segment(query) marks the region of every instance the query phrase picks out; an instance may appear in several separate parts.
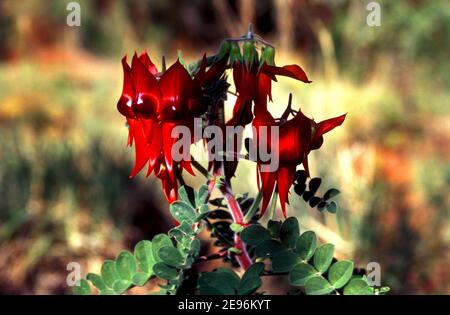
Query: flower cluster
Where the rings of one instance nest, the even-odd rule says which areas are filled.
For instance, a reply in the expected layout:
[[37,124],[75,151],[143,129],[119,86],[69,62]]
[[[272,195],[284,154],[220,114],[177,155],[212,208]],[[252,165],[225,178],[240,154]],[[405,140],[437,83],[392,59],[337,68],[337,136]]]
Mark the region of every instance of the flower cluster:
[[[262,167],[267,161],[257,160],[258,184],[262,192],[262,211],[264,212],[275,190],[279,195],[282,211],[286,215],[285,205],[288,201],[288,193],[294,179],[296,168],[301,163],[309,175],[308,164],[308,153],[321,147],[324,134],[343,123],[345,115],[330,119],[317,123],[303,114],[290,109],[279,119],[275,119],[268,110],[268,102],[272,100],[272,81],[277,81],[276,76],[285,76],[307,83],[311,82],[301,67],[297,65],[276,66],[274,61],[275,49],[266,43],[262,43],[251,35],[239,39],[227,40],[223,42],[217,54],[208,58],[204,55],[200,62],[185,68],[179,60],[168,68],[159,72],[146,53],[139,56],[135,54],[129,67],[125,56],[122,61],[124,76],[123,91],[117,105],[119,112],[126,117],[129,128],[128,144],[135,147],[135,164],[130,176],[134,176],[148,163],[147,177],[153,172],[161,181],[167,199],[171,202],[177,199],[177,184],[183,170],[194,174],[189,160],[174,162],[171,151],[178,138],[173,133],[174,127],[182,125],[192,130],[194,118],[204,118],[206,123],[217,123],[222,129],[226,126],[245,126],[251,123],[256,131],[255,136],[264,137],[268,148],[272,148],[276,144],[279,154],[279,166],[277,170],[264,171]],[[236,98],[232,117],[227,121],[223,118],[210,119],[213,114],[219,112],[215,106],[220,106],[211,101],[214,97],[211,87],[226,79],[224,75],[227,70],[232,71]],[[228,181],[234,176],[238,161],[236,158],[219,165],[224,169],[223,174],[213,173],[217,175],[224,175]],[[258,129],[264,126],[277,126],[279,130],[279,138],[276,143],[271,143],[269,135],[260,135]],[[242,144],[238,143],[232,153],[237,157]],[[192,137],[191,143],[197,140]],[[289,120],[289,115],[295,116]]]
[[193,129],[193,119],[205,113],[207,106],[207,101],[202,91],[202,87],[210,81],[219,78],[224,71],[224,67],[219,64],[206,71],[206,58],[202,59],[201,67],[193,78],[178,60],[166,70],[160,72],[150,59],[147,53],[143,53],[139,57],[135,54],[129,67],[126,56],[122,60],[124,79],[122,94],[117,105],[118,111],[126,118],[129,129],[128,145],[135,145],[135,165],[129,177],[134,177],[148,163],[147,177],[153,172],[161,180],[166,198],[171,202],[177,199],[177,176],[180,176],[183,169],[194,175],[194,173],[188,160],[175,164],[171,153],[173,145],[178,138],[172,136],[172,131],[175,126],[183,125]]

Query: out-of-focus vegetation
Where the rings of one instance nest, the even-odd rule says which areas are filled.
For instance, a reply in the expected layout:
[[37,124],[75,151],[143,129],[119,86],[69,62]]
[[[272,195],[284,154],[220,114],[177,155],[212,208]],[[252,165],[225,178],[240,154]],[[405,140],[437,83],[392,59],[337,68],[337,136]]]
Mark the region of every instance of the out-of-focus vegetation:
[[[212,54],[222,38],[241,35],[252,21],[256,31],[278,47],[276,60],[278,64],[300,63],[314,82],[307,86],[282,78],[274,90],[274,113],[281,112],[289,92],[293,92],[295,105],[318,120],[345,112],[349,112],[345,125],[326,138],[323,147],[311,155],[311,174],[325,178],[323,188],[338,186],[342,192],[337,215],[319,213],[291,195],[290,215],[298,215],[304,228],[313,228],[324,241],[335,243],[340,256],[354,259],[361,267],[370,261],[380,262],[383,282],[390,286],[394,293],[450,293],[450,228],[449,221],[450,199],[450,112],[449,102],[450,66],[448,62],[450,23],[450,5],[445,1],[381,1],[381,27],[369,27],[366,23],[368,1],[319,1],[267,0],[214,1],[112,0],[78,1],[82,9],[82,26],[70,28],[66,24],[66,1],[2,0],[0,8],[0,293],[69,293],[65,282],[67,262],[78,260],[86,270],[97,270],[102,259],[113,256],[122,248],[130,248],[139,240],[168,229],[172,225],[158,180],[142,177],[129,181],[127,176],[131,168],[133,151],[125,147],[127,130],[115,107],[121,88],[122,74],[119,60],[126,53],[147,49],[154,58],[163,54],[174,60],[177,49],[183,49],[186,59],[192,61],[204,51]],[[243,161],[237,171],[247,179],[233,184],[242,192],[254,185],[254,165]]]

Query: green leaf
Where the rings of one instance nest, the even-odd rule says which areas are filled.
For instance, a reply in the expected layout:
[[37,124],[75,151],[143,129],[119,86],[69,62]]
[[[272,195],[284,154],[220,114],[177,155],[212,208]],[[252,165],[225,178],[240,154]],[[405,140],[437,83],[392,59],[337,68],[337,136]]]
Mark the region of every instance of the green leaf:
[[177,51],[178,56],[178,60],[182,66],[186,68],[188,66],[184,60],[183,56],[182,55],[182,51],[180,50]]
[[272,268],[274,272],[289,272],[295,265],[301,261],[300,257],[290,251],[285,251],[279,253],[273,257],[272,258]]
[[247,269],[242,277],[241,281],[247,279],[247,278],[258,277],[263,273],[265,265],[261,262],[257,263],[255,263],[252,265]]
[[198,209],[199,215],[197,216],[195,221],[198,222],[199,222],[205,218],[210,214],[210,212],[209,208],[207,204],[202,204],[204,205],[200,205]]
[[277,221],[269,220],[267,227],[268,231],[269,229],[270,235],[274,238],[279,238],[280,236],[280,232],[282,224],[282,222],[281,221]]
[[295,247],[297,239],[298,239],[300,233],[298,221],[295,217],[290,217],[283,222],[280,231],[280,238],[283,244],[284,243],[287,247],[291,248]]
[[308,261],[313,255],[316,249],[317,240],[316,237],[315,233],[312,231],[307,231],[302,234],[298,239],[296,243],[296,251],[300,256],[303,260]]
[[328,282],[328,281],[321,276],[315,276],[308,279],[305,284],[305,290],[306,294],[311,295],[324,295],[333,292],[334,288]]
[[156,262],[162,261],[161,260],[161,259],[158,255],[158,253],[159,249],[165,246],[173,246],[173,244],[169,236],[165,234],[158,234],[153,237],[152,242],[152,252]]
[[269,239],[258,244],[255,249],[255,255],[262,258],[273,257],[279,253],[285,251],[286,247],[277,240]]
[[[203,215],[209,214],[209,206],[207,204],[203,204],[199,206],[199,212],[202,216]],[[199,221],[198,219],[197,221]]]
[[256,291],[262,284],[262,280],[258,277],[250,277],[252,278],[247,278],[242,280],[238,288],[238,290],[237,294],[240,295],[249,295]]
[[191,256],[196,257],[199,255],[201,247],[201,243],[199,239],[197,238],[196,238],[191,241],[189,253]]
[[317,270],[313,267],[306,263],[302,262],[294,266],[294,268],[290,271],[289,276],[289,282],[291,285],[298,286],[304,286],[307,280],[316,275],[317,275]]
[[227,204],[224,198],[214,198],[216,199],[211,199],[209,200],[209,204],[210,204],[217,207],[226,207],[227,205]]
[[74,286],[73,289],[72,288],[74,294],[79,295],[90,295],[91,293],[91,289],[88,282],[84,279],[81,279],[79,284],[78,286]]
[[196,206],[195,204],[197,196],[196,197],[196,193],[192,187],[186,185],[182,185],[178,190],[179,199],[194,207]]
[[260,276],[264,270],[264,263],[255,263],[247,269],[243,276],[239,285],[237,294],[242,295],[248,295],[252,293],[258,289],[262,285],[262,281],[260,278]]
[[234,288],[237,288],[238,285],[240,280],[239,276],[231,269],[225,268],[219,268],[215,271],[216,273],[225,274],[228,279],[229,277],[230,282]]
[[341,288],[342,287],[349,281],[352,276],[353,270],[353,266],[354,268],[353,262],[347,260],[343,260],[337,262],[332,265],[329,271],[328,275],[328,279],[331,284],[337,289]]
[[232,253],[239,254],[243,253],[241,252],[243,251],[235,247],[231,247],[227,249],[229,250],[228,251]]
[[214,272],[202,273],[198,281],[199,285],[199,290],[201,295],[235,295],[239,286],[239,278],[235,273],[230,270],[222,268],[220,268]]
[[137,261],[137,263],[140,269],[144,272],[151,275],[153,266],[156,262],[152,249],[152,244],[149,240],[144,240],[137,243],[134,249],[134,255]]
[[329,189],[324,195],[323,198],[324,200],[328,200],[334,197],[339,194],[340,194],[340,191],[338,189],[333,188]]
[[384,294],[389,292],[390,291],[390,287],[384,286],[385,287],[381,287],[379,290],[380,294]]
[[266,230],[263,226],[254,224],[249,226],[242,231],[240,235],[242,239],[246,244],[251,245],[256,245],[263,241],[271,238],[268,230]]
[[185,222],[189,224],[193,224],[196,220],[197,214],[194,208],[186,202],[178,200],[179,201],[176,201],[170,205],[170,211],[173,217],[180,222]]
[[332,213],[336,213],[337,209],[337,205],[334,201],[330,201],[332,202],[328,203],[326,207],[328,212]]
[[364,280],[360,278],[354,278],[345,286],[344,291],[343,290],[344,295],[372,295],[374,291],[374,289],[368,285],[367,281]]
[[87,273],[86,279],[90,281],[99,291],[100,292],[106,291],[107,289],[107,288],[101,276],[98,275],[93,273],[89,273],[88,275]]
[[233,232],[238,233],[240,233],[244,228],[241,224],[233,223],[230,226],[230,228]]
[[158,254],[158,255],[163,262],[168,265],[174,267],[178,267],[182,265],[184,261],[184,259],[179,250],[172,246],[164,246],[159,249]]
[[324,273],[329,267],[333,259],[334,249],[334,245],[330,244],[324,244],[317,248],[317,249],[314,255],[313,262],[315,267],[320,273]]
[[131,285],[131,281],[123,280],[116,280],[113,285],[113,289],[115,293],[120,294],[121,294],[127,290]]
[[172,280],[176,278],[177,276],[177,269],[174,268],[169,266],[164,263],[160,262],[157,262],[153,267],[153,273],[160,278],[167,280]]
[[134,257],[130,252],[126,251],[121,251],[123,252],[120,252],[116,259],[116,269],[120,277],[124,280],[131,281],[133,275],[136,273],[137,269],[136,262]]
[[141,286],[145,285],[145,283],[149,280],[150,276],[151,275],[143,272],[139,272],[135,274],[134,274],[132,278],[132,283],[137,286]]
[[177,226],[177,230],[178,229],[186,234],[191,236],[195,234],[191,225],[185,222],[182,222],[181,224]]
[[169,236],[174,238],[178,244],[183,244],[188,240],[191,238],[191,237],[182,231],[177,227],[170,229],[168,233]]
[[322,181],[321,178],[312,178],[309,182],[308,186],[312,196],[314,196],[320,186]]
[[120,279],[120,278],[117,272],[115,262],[111,260],[105,260],[101,268],[101,276],[105,285],[109,287],[109,288],[113,288],[113,285],[115,281]]
[[205,204],[207,199],[209,195],[209,187],[206,185],[202,185],[199,189],[199,190],[196,201],[197,207],[201,207],[200,206]]

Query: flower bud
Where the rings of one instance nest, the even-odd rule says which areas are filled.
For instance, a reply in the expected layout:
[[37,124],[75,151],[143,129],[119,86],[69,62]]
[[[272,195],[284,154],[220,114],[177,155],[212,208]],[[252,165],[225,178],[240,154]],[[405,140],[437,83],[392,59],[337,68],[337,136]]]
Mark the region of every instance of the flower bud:
[[231,42],[233,43],[230,43],[230,60],[229,58],[230,64],[238,63],[241,63],[242,61],[242,56],[241,54],[239,45],[235,42]]
[[251,68],[254,62],[257,61],[257,52],[253,42],[251,41],[246,41],[243,46],[243,58],[246,65],[248,69]]
[[267,65],[274,66],[275,64],[274,57],[275,59],[275,48],[270,46],[264,46],[262,52],[262,58],[261,58]]
[[230,42],[225,40],[224,42],[223,40],[216,55],[215,56],[215,62],[219,61],[220,60],[226,56],[230,52],[231,46]]

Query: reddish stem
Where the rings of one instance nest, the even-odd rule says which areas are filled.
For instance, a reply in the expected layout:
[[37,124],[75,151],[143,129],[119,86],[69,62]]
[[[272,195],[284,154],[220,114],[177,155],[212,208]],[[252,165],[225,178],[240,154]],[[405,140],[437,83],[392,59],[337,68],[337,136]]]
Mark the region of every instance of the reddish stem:
[[[231,187],[225,182],[220,188],[223,195],[227,201],[228,206],[233,218],[233,221],[238,224],[243,224],[244,216],[239,204],[236,200],[232,191]],[[235,247],[240,250],[240,253],[235,256],[240,266],[245,270],[249,268],[252,264],[252,261],[249,255],[245,244],[237,233],[234,236]]]
[[[239,204],[235,199],[230,183],[226,180],[219,184],[219,188],[224,197],[227,201],[228,207],[232,215],[234,223],[243,224],[244,220],[244,216]],[[245,270],[247,269],[252,265],[252,261],[247,251],[245,244],[240,238],[239,234],[235,233],[234,238],[234,246],[241,252],[235,256],[240,266]],[[224,101],[219,101],[214,107],[209,119],[207,125],[215,125],[224,128],[225,124],[224,109]],[[210,194],[215,186],[218,178],[224,174],[224,169],[223,161],[213,161],[212,166],[213,179],[209,181]]]

